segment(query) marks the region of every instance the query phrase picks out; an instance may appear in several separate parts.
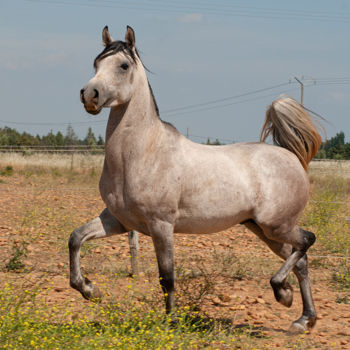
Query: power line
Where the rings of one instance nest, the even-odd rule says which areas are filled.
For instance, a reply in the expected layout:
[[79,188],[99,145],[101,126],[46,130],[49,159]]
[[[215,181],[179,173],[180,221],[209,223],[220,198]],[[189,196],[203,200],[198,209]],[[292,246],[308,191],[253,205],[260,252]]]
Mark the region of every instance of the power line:
[[[255,101],[264,98],[297,90],[296,88],[290,89],[248,99],[226,103],[221,103],[227,101],[241,98],[247,96],[258,94],[265,91],[276,89],[280,87],[289,85],[295,82],[286,82],[259,89],[254,90],[244,93],[218,99],[184,106],[161,111],[161,115],[170,117],[175,115],[178,116],[198,112],[220,108],[222,108],[238,104]],[[24,125],[44,125],[48,126],[59,125],[78,125],[101,124],[106,123],[107,119],[99,119],[101,120],[96,120],[73,122],[20,122],[16,121],[0,120],[3,124]],[[314,79],[310,82],[305,83],[305,86],[343,85],[350,85],[350,78],[345,77],[343,78],[321,78]]]
[[247,96],[255,94],[262,92],[291,84],[291,82],[286,82],[288,83],[283,83],[264,88],[255,90],[248,92],[224,98],[213,100],[201,103],[194,104],[176,108],[165,110],[164,109],[163,113],[171,113],[188,109],[191,109],[197,107],[202,107],[208,105],[219,103],[219,102],[223,102],[229,100]]
[[190,10],[203,12],[206,14],[233,17],[243,17],[261,19],[292,20],[322,21],[325,22],[341,22],[350,23],[350,17],[342,14],[321,12],[311,12],[290,10],[261,8],[242,6],[236,6],[228,10],[227,8],[220,12],[220,6],[212,7],[194,6],[192,7],[188,5],[177,6],[174,4],[152,4],[150,7],[149,3],[143,3],[140,7],[140,2],[131,4],[129,0],[127,4],[113,1],[90,1],[89,3],[75,2],[69,2],[61,0],[24,0],[26,1],[34,3],[56,4],[73,6],[115,8],[119,8],[128,10],[176,13],[184,14]]
[[[265,8],[249,6],[244,6],[224,3],[220,3],[216,0],[214,4],[212,1],[207,1],[199,0],[195,6],[196,2],[197,1],[193,0],[190,2],[194,5],[190,5],[192,8],[197,9],[204,4],[206,6],[210,6],[214,9],[221,8],[236,9],[236,8],[256,10],[269,11],[286,13],[318,15],[328,15],[326,16],[332,15],[336,16],[345,17],[344,16],[344,12],[334,12],[324,11],[304,10],[300,11],[300,10],[285,9],[269,8]],[[165,3],[164,0],[147,0],[147,3],[154,2],[162,4],[166,3],[169,4],[184,5],[189,6],[188,1],[174,0],[167,0]],[[115,3],[115,1],[107,0],[99,0],[103,2]],[[350,14],[350,13],[346,13],[345,14]]]
[[276,96],[276,94],[280,95],[285,93],[298,90],[298,88],[295,88],[286,90],[276,93],[272,93],[265,95],[253,98],[247,99],[241,101],[237,101],[229,103],[206,107],[204,108],[198,108],[198,109],[179,112],[169,113],[168,114],[164,113],[161,115],[164,115],[168,117],[175,116],[179,116],[198,112],[212,110],[220,108],[223,108],[243,103],[256,101],[267,97]]

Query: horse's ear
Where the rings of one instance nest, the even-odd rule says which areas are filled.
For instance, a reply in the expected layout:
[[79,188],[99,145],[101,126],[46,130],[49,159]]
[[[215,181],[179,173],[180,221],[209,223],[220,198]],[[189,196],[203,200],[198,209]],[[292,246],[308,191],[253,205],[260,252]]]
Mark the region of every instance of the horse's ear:
[[125,36],[125,41],[128,46],[128,47],[133,48],[135,47],[135,34],[133,29],[129,26],[127,26],[127,30]]
[[102,41],[104,46],[106,46],[114,41],[112,37],[109,32],[108,27],[109,26],[105,26],[102,33]]

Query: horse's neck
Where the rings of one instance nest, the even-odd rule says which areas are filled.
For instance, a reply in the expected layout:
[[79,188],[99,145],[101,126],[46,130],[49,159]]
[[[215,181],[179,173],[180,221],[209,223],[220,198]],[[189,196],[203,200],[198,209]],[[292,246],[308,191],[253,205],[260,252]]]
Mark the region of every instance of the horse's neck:
[[155,107],[147,81],[134,93],[130,101],[126,104],[115,108],[111,108],[106,131],[106,159],[110,156],[114,158],[116,152],[123,153],[132,151],[133,154],[141,153],[153,138],[159,137],[159,133],[163,130],[162,122],[158,116]]

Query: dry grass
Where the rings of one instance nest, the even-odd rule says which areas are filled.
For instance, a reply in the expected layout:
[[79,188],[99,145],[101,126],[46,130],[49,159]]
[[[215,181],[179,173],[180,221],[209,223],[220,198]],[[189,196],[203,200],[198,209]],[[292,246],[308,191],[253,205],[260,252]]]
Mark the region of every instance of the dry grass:
[[346,178],[350,178],[350,160],[321,160],[319,161],[312,161],[309,167],[309,174],[312,176],[316,176],[320,177],[325,176],[334,176]]
[[[73,164],[73,169],[88,168],[102,168],[104,158],[104,154],[76,153],[69,154],[63,153],[19,153],[9,152],[7,153],[0,153],[0,167],[10,166],[15,167],[18,169],[23,169],[27,167],[52,168],[62,168],[71,169]],[[309,174],[312,176],[320,176],[329,175],[350,178],[350,160],[321,160],[319,161],[311,161],[309,168]]]
[[11,152],[7,153],[0,153],[0,167],[12,166],[14,169],[23,170],[30,168],[45,169],[49,168],[68,169],[73,169],[76,171],[81,169],[94,168],[102,168],[103,165],[104,155],[98,154],[93,154],[85,153],[87,154],[77,153],[68,154],[62,153],[39,153],[25,154]]

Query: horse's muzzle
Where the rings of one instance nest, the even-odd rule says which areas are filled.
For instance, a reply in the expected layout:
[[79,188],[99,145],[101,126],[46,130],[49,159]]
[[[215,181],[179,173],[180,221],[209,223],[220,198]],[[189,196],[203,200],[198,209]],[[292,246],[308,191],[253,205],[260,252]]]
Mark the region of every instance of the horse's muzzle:
[[86,90],[81,88],[80,93],[80,99],[81,101],[84,105],[85,110],[90,114],[96,115],[101,112],[102,107],[98,106],[99,93],[97,89],[93,89],[86,94]]

